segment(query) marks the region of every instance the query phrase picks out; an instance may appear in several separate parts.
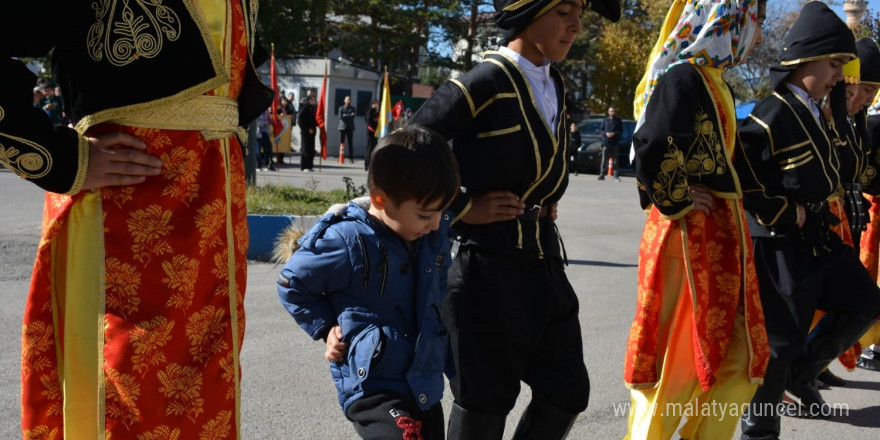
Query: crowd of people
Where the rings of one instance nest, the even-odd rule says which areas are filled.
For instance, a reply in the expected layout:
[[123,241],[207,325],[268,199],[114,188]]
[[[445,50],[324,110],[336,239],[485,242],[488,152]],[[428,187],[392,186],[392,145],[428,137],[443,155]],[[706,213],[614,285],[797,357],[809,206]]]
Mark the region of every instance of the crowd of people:
[[[247,237],[242,128],[256,119],[261,166],[272,168],[269,106],[275,94],[252,73],[267,56],[252,32],[255,13],[243,2],[222,1],[207,7],[168,4],[157,21],[157,51],[113,52],[93,32],[127,45],[126,35],[75,17],[90,17],[88,4],[52,2],[50,20],[66,23],[39,37],[0,41],[0,138],[10,145],[0,163],[47,191],[43,232],[26,307],[22,336],[22,433],[24,438],[240,438],[240,351],[244,333]],[[880,48],[872,39],[857,39],[824,2],[807,2],[785,39],[785,49],[769,73],[773,92],[737,127],[732,93],[721,74],[746,60],[761,38],[767,0],[674,0],[635,96],[637,126],[633,139],[639,196],[647,217],[640,245],[636,312],[626,346],[623,377],[632,397],[626,439],[731,439],[739,425],[743,440],[779,439],[782,416],[827,417],[832,414],[819,385],[846,385],[826,368],[837,358],[847,367],[879,370],[880,316],[880,115],[867,116],[880,86]],[[566,275],[564,247],[555,224],[558,204],[568,186],[570,155],[579,137],[566,112],[564,77],[552,63],[564,60],[581,29],[587,7],[612,22],[621,18],[618,0],[495,0],[495,22],[503,41],[470,71],[442,85],[416,113],[407,110],[399,129],[378,140],[378,100],[367,113],[369,196],[333,207],[302,236],[289,235],[277,288],[281,303],[309,337],[322,342],[343,413],[361,439],[500,440],[524,382],[532,396],[512,435],[515,440],[563,440],[590,399],[590,380],[584,360],[578,297]],[[295,119],[302,135],[301,170],[312,170],[317,126],[313,92],[295,106],[293,93],[281,99],[277,112]],[[657,414],[656,408],[699,403],[741,407],[740,417],[713,417],[709,414]],[[16,57],[51,52],[60,90],[34,76]],[[351,160],[355,110],[345,96],[338,128]],[[28,4],[3,8],[16,32],[30,36]],[[621,131],[614,107],[600,130],[611,158]],[[163,82],[149,81],[184,55],[193,67]],[[150,87],[116,94],[134,75]],[[454,404],[443,411],[444,375],[449,381]],[[149,7],[129,13],[155,19]]]

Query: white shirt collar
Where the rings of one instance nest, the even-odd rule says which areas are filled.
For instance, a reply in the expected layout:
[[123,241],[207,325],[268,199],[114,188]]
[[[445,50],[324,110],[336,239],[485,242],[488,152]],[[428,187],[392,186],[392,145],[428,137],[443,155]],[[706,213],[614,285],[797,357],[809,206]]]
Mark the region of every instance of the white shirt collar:
[[537,66],[521,54],[505,46],[498,49],[500,53],[510,58],[520,66],[529,82],[537,106],[548,125],[555,134],[556,126],[555,122],[557,110],[559,105],[557,97],[555,84],[550,75],[550,60],[545,58],[543,65]]
[[821,114],[820,110],[819,105],[809,94],[809,93],[797,86],[791,83],[786,84],[799,96],[807,103],[817,123],[822,127],[821,120]]

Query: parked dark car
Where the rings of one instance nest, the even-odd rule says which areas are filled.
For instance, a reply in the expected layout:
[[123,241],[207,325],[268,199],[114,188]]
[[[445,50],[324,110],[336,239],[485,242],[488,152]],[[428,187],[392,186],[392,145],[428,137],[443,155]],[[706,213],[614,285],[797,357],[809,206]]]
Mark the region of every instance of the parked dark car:
[[[599,130],[602,120],[601,118],[591,118],[581,122],[578,126],[581,135],[582,143],[576,150],[576,155],[574,160],[573,169],[582,172],[598,172],[601,168],[602,155],[601,136]],[[636,121],[625,119],[623,121],[623,132],[619,146],[618,163],[618,167],[630,167],[630,162],[629,158]]]

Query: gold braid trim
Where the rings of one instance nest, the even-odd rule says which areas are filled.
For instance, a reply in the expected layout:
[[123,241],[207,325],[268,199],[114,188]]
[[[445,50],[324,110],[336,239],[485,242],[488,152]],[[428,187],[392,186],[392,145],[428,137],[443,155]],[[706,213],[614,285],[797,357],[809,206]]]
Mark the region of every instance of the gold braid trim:
[[238,104],[235,99],[217,96],[201,95],[187,101],[178,103],[170,103],[164,106],[146,109],[137,113],[125,114],[109,120],[113,124],[136,127],[171,130],[200,130],[206,139],[220,139],[235,134],[246,137],[246,132],[238,125]]
[[66,194],[73,195],[80,192],[85,182],[89,166],[90,154],[90,149],[91,145],[89,141],[86,137],[79,135],[78,150],[78,158],[77,173],[71,187]]

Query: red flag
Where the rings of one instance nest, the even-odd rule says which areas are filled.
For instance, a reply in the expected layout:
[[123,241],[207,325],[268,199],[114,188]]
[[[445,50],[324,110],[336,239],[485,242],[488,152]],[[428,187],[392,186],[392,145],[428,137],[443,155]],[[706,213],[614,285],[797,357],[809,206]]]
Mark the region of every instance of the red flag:
[[325,58],[325,68],[322,85],[320,92],[315,116],[319,131],[319,137],[321,145],[321,156],[323,159],[327,159],[327,150],[326,145],[327,137],[325,125],[325,119],[326,105],[325,101],[327,84],[327,62]]
[[392,116],[395,121],[399,118],[400,115],[404,112],[404,108],[402,100],[400,100],[394,104],[392,111]]
[[278,98],[279,92],[276,69],[274,53],[274,44],[271,44],[271,52],[270,75],[271,87],[274,91],[274,96],[271,107],[272,111],[272,126],[273,130],[272,137],[273,138],[283,131],[283,126],[277,115],[278,111],[279,102]]

